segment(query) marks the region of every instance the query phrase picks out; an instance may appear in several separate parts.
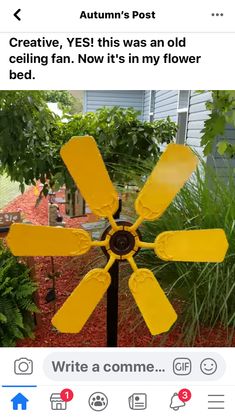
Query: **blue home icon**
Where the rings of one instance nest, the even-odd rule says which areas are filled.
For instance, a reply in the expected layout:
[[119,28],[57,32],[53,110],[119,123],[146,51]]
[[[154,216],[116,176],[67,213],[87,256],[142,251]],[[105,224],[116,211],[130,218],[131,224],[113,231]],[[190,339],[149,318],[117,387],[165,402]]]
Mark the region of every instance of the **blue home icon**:
[[18,393],[15,397],[11,399],[12,404],[13,408],[13,410],[17,410],[19,409],[23,410],[27,410],[27,404],[28,400],[25,396],[20,393]]

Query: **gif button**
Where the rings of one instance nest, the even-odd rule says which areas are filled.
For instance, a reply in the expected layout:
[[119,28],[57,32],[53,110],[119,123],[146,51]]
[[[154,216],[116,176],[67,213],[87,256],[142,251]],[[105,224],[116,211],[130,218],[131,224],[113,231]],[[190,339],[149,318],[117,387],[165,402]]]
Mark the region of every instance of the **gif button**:
[[174,374],[179,375],[188,375],[191,373],[192,369],[192,364],[190,359],[188,358],[175,358],[173,364],[173,370]]

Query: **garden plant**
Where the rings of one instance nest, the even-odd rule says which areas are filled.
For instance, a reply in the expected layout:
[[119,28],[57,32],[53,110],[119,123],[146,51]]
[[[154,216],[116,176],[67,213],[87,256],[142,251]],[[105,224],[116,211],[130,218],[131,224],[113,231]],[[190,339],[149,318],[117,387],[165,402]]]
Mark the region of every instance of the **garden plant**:
[[165,262],[158,259],[148,250],[143,250],[139,255],[139,262],[151,269],[167,292],[173,299],[177,300],[181,311],[179,318],[182,328],[181,343],[192,345],[203,329],[208,328],[208,339],[210,339],[210,332],[217,332],[218,341],[221,327],[227,331],[227,345],[231,344],[234,334],[235,320],[235,237],[235,199],[234,176],[232,171],[228,171],[226,179],[217,177],[216,173],[201,160],[201,167],[180,192],[174,201],[162,217],[150,225],[146,222],[141,230],[145,241],[150,241],[158,234],[166,230],[223,228],[229,242],[229,247],[224,263],[183,263]]
[[27,337],[33,337],[34,322],[33,313],[38,312],[38,308],[35,306],[33,295],[37,288],[36,283],[32,281],[28,267],[22,262],[12,255],[8,249],[0,243],[0,346],[14,346],[18,340]]

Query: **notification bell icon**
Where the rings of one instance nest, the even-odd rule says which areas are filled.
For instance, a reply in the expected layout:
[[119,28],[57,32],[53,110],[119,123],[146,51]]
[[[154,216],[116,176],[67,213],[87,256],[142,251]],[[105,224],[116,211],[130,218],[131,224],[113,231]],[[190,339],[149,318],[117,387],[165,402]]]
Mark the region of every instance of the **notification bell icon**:
[[177,393],[174,393],[172,397],[171,398],[170,408],[174,410],[174,411],[178,411],[179,409],[180,408],[185,406],[185,402],[181,401],[179,398]]

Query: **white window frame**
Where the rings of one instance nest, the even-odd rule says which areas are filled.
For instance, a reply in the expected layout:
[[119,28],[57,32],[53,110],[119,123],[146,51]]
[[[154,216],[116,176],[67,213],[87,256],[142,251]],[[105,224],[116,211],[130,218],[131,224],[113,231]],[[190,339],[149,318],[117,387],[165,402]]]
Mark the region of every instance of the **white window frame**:
[[[176,136],[176,143],[181,144],[185,144],[186,142],[187,134],[187,130],[189,111],[189,107],[191,92],[191,90],[179,90],[178,94],[177,113],[177,122],[178,128]],[[181,92],[187,92],[188,96],[187,94],[186,106],[182,107],[180,102],[180,98]],[[184,121],[181,120],[184,118]],[[182,125],[183,122],[183,127]]]

